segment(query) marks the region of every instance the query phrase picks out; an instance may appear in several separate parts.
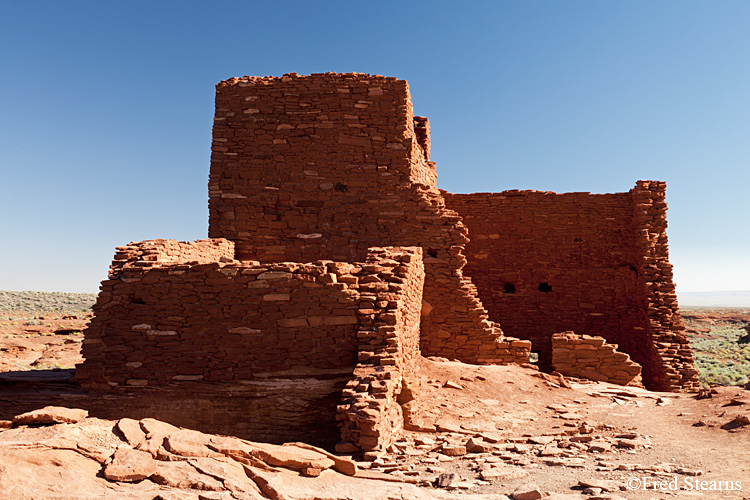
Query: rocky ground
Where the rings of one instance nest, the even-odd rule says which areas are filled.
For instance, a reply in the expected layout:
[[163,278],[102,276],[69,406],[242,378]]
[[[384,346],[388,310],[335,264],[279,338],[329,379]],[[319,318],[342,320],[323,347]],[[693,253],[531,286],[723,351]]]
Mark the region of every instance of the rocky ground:
[[90,309],[70,309],[61,310],[39,309],[33,311],[0,309],[0,372],[31,370],[43,370],[73,368],[76,364],[82,362],[80,348],[83,337],[82,333],[91,317]]
[[209,435],[186,429],[181,429],[153,419],[112,421],[89,418],[84,410],[48,407],[2,422],[8,429],[0,432],[0,499],[87,500],[91,499],[166,500],[237,500],[315,498],[400,499],[404,498],[427,499],[431,497],[410,484],[357,478],[357,466],[353,461],[301,443],[281,446],[250,442],[231,437]]
[[[124,499],[353,499],[462,498],[468,500],[516,498],[587,499],[750,498],[750,391],[741,386],[715,387],[700,394],[661,393],[540,374],[532,367],[470,365],[436,359],[423,359],[421,370],[422,388],[417,401],[418,415],[409,431],[374,463],[355,462],[323,452],[293,446],[277,447],[179,429],[148,419],[111,421],[85,417],[74,411],[68,422],[49,425],[27,416],[0,425],[0,500],[119,498]],[[16,392],[2,389],[14,385],[14,375],[36,368],[42,382],[48,377],[55,383],[35,385],[33,391],[56,391],[70,372],[49,367],[70,368],[80,361],[79,342],[90,312],[86,308],[54,310],[33,310],[0,312],[0,402],[12,409]],[[695,334],[701,334],[695,321],[728,321],[704,311],[701,317],[688,317]]]
[[[478,367],[459,363],[425,360],[422,372],[424,390],[420,397],[420,409],[425,418],[419,424],[423,432],[409,432],[388,456],[375,463],[379,469],[412,480],[424,486],[445,485],[451,490],[483,494],[511,494],[531,483],[543,494],[559,498],[688,498],[750,498],[747,483],[744,494],[735,487],[734,491],[689,491],[696,480],[705,481],[750,481],[750,392],[741,387],[721,388],[705,392],[703,400],[692,394],[659,393],[593,382],[564,380],[519,367]],[[628,490],[635,480],[646,481],[662,480],[675,481],[682,490],[661,492],[643,489]]]
[[[318,451],[330,461],[285,462],[262,451],[283,448],[177,429],[151,419],[110,421],[94,419],[42,428],[29,417],[16,417],[15,422],[0,423],[0,427],[15,426],[0,432],[0,499],[80,499],[96,498],[149,499],[357,499],[458,498],[481,500],[510,498],[591,499],[750,498],[750,392],[740,387],[720,388],[697,394],[655,393],[639,389],[553,377],[519,366],[478,366],[424,358],[416,424],[375,463],[355,462]],[[352,476],[333,466],[340,459],[350,473],[356,463],[358,471]],[[654,484],[664,484],[664,491],[654,489]]]

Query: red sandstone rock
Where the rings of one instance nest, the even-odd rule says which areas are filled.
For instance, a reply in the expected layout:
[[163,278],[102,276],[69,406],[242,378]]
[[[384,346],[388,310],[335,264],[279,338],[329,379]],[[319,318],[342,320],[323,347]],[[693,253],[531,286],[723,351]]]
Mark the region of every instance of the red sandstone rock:
[[466,455],[467,451],[466,446],[460,445],[450,445],[444,444],[442,447],[442,453],[447,456],[461,456]]
[[[288,469],[281,466],[270,467],[247,454],[246,460],[237,461],[227,456],[192,458],[175,454],[176,460],[156,460],[148,453],[132,449],[121,442],[119,426],[112,422],[96,419],[86,419],[77,423],[44,427],[19,427],[0,433],[0,471],[12,471],[12,474],[0,474],[0,497],[16,500],[49,499],[71,500],[85,498],[109,498],[121,500],[207,500],[252,500],[294,498],[301,500],[328,499],[332,500],[429,499],[431,495],[411,485],[347,476],[330,469],[319,469],[318,477],[304,477],[298,469]],[[209,436],[215,443],[232,442],[228,448],[250,450],[266,448],[265,444],[245,442],[236,438]],[[274,454],[282,447],[285,456],[307,457],[314,455],[329,460],[317,452],[289,445],[274,448]],[[91,454],[112,455],[111,463],[104,465],[90,458]],[[146,424],[151,430],[169,428],[151,420]],[[113,452],[112,443],[119,443],[120,448]],[[291,465],[296,466],[303,462],[292,460]],[[64,450],[55,446],[68,446]]]
[[179,431],[179,428],[167,423],[151,418],[141,419],[139,423],[146,436],[146,441],[140,444],[138,449],[151,453],[154,456],[156,456],[163,444],[166,437],[175,432]]
[[151,475],[151,479],[158,484],[181,489],[190,489],[216,491],[223,489],[223,483],[212,477],[201,473],[191,464],[186,461],[159,461],[156,471]]
[[149,453],[142,451],[132,449],[128,447],[122,447],[116,451],[110,464],[106,466],[103,473],[106,478],[113,481],[124,482],[129,482],[140,481],[149,477],[157,471],[158,464]]
[[123,418],[118,421],[117,426],[118,430],[122,433],[128,443],[134,448],[138,448],[146,439],[146,435],[142,429],[139,421],[127,418]]
[[470,438],[466,443],[465,447],[467,452],[472,453],[485,453],[493,451],[493,447],[477,438]]
[[511,496],[515,500],[537,500],[542,498],[543,494],[537,485],[529,483],[530,484],[523,484],[517,487],[514,491]]
[[216,457],[221,455],[213,450],[208,446],[210,442],[211,436],[200,432],[187,429],[181,429],[168,435],[164,440],[164,448],[171,453],[187,457]]
[[334,466],[335,462],[324,454],[314,451],[314,450],[268,444],[256,444],[257,448],[252,452],[252,456],[259,459],[272,466],[276,466],[299,470],[307,468],[324,470]]
[[334,462],[332,468],[340,473],[351,476],[356,475],[358,468],[356,462],[346,457],[340,457],[332,454],[320,448],[312,446],[306,443],[298,442],[294,443],[284,443],[284,446],[293,446],[299,448],[310,450],[325,456]]
[[88,411],[80,409],[73,409],[61,407],[49,406],[43,408],[19,415],[13,418],[13,426],[40,424],[76,423],[82,420],[88,416]]

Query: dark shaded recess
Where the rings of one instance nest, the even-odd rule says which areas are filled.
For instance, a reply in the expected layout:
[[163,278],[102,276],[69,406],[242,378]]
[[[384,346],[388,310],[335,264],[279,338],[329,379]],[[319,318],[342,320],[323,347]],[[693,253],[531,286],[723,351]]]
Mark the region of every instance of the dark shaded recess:
[[189,390],[157,388],[134,390],[123,389],[120,393],[85,392],[74,380],[66,380],[74,370],[67,370],[65,374],[52,370],[46,371],[35,371],[36,379],[14,380],[10,377],[0,377],[0,420],[10,420],[17,415],[48,406],[62,406],[88,410],[90,417],[117,420],[124,418],[155,418],[177,426],[212,434],[229,435],[255,441],[279,444],[297,441],[305,442],[333,451],[335,443],[340,440],[340,432],[336,420],[336,408],[341,400],[341,393],[350,377],[335,378],[331,392],[305,398],[293,398],[293,403],[282,403],[284,395],[279,395],[279,405],[269,405],[266,400],[275,396],[238,390],[234,392],[213,384],[195,385]]
[[552,287],[546,282],[540,282],[538,286],[538,291],[545,293],[548,293],[552,291]]

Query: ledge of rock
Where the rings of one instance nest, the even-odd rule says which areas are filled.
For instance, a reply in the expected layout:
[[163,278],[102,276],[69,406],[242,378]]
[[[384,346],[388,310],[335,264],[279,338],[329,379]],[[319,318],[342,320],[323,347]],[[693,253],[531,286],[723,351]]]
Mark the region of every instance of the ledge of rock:
[[88,415],[88,411],[80,409],[74,409],[62,407],[50,406],[46,407],[19,415],[13,419],[13,426],[28,425],[48,425],[62,423],[75,423],[85,419]]
[[[86,417],[86,411],[59,407],[47,407],[15,417],[14,428],[0,431],[0,489],[8,499],[23,500],[42,498],[65,500],[96,498],[137,500],[172,499],[200,499],[245,500],[294,498],[299,500],[323,498],[333,500],[430,499],[434,497],[410,484],[356,477],[357,467],[354,461],[304,443],[288,443],[283,446],[252,442],[233,437],[212,435],[177,427],[152,419],[112,421]],[[4,469],[15,473],[3,474]]]

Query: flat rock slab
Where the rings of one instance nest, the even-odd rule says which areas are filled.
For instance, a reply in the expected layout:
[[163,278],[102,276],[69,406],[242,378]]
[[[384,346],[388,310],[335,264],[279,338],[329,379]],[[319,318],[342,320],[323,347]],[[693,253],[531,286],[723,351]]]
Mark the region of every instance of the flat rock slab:
[[517,487],[511,495],[514,500],[537,500],[541,499],[544,495],[537,485],[532,483],[523,484]]
[[578,485],[581,486],[591,488],[596,488],[606,492],[612,492],[619,491],[619,484],[615,481],[607,480],[603,480],[591,479],[589,480],[579,480]]
[[301,476],[296,472],[285,469],[270,471],[258,469],[253,469],[252,473],[254,481],[264,483],[269,490],[274,490],[280,493],[278,498],[301,499],[345,499],[368,500],[422,500],[435,499],[431,494],[411,484],[404,483],[367,480],[367,484],[362,484],[362,479],[339,474],[331,470],[323,470],[320,476],[312,478]]
[[188,429],[182,429],[172,433],[165,438],[163,446],[167,450],[172,453],[186,457],[217,457],[223,455],[213,450],[208,445],[212,436],[200,432]]
[[159,464],[149,453],[143,451],[122,447],[115,452],[112,462],[104,468],[104,476],[109,480],[121,482],[131,482],[140,481],[149,477],[157,472]]
[[194,489],[212,491],[218,491],[223,489],[223,483],[213,477],[201,473],[192,465],[185,461],[170,461],[172,462],[159,461],[157,464],[157,471],[151,475],[151,479],[158,484],[181,489]]
[[335,462],[325,455],[312,450],[299,448],[291,446],[284,446],[262,443],[254,443],[255,450],[251,454],[271,466],[289,468],[297,470],[312,468],[324,470],[333,467]]
[[13,418],[13,426],[37,424],[48,425],[63,423],[75,423],[85,419],[88,415],[88,411],[81,409],[74,409],[62,407],[48,406],[41,409],[31,411],[17,416]]
[[136,448],[142,444],[146,440],[146,435],[140,425],[139,421],[128,418],[123,418],[118,421],[117,428],[123,435],[128,443],[134,448]]

